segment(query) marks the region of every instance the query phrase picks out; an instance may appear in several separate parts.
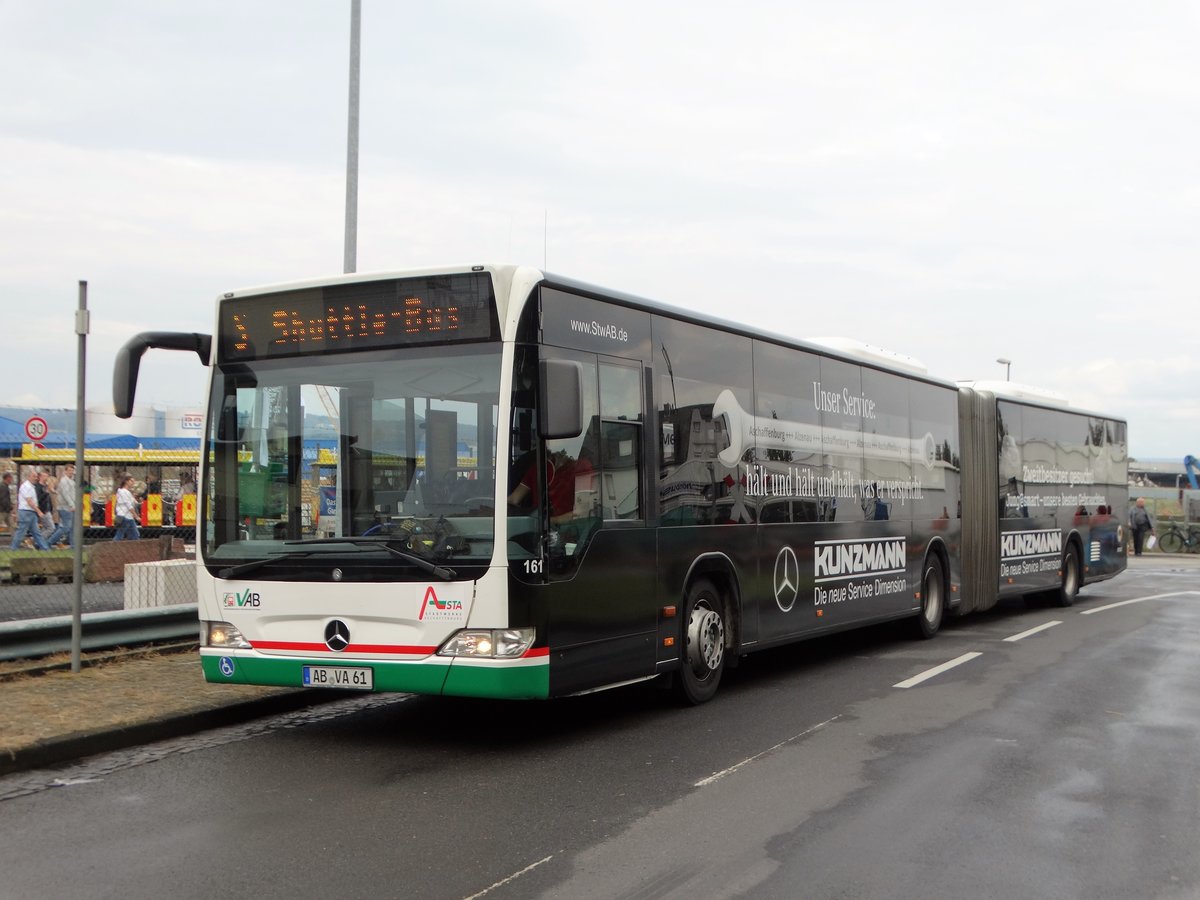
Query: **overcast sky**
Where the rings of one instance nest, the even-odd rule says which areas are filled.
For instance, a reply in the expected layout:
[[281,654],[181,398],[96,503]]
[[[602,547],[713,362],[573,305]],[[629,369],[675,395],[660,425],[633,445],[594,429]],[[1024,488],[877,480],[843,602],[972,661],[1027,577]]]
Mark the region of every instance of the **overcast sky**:
[[[1127,417],[1134,457],[1178,459],[1200,451],[1200,247],[1200,9],[1195,2],[745,2],[363,2],[358,271],[477,261],[546,264],[553,272],[798,337],[849,336],[917,357],[936,375],[953,379],[1003,379],[999,356],[1012,359],[1012,379],[1062,392],[1077,406]],[[89,281],[88,406],[109,404],[113,352],[138,330],[211,331],[215,296],[236,287],[342,272],[350,0],[236,0],[232,2],[0,0],[0,286],[8,338],[0,355],[0,405],[74,407],[77,281]],[[200,405],[206,378],[195,357],[157,351],[144,360],[138,402]]]

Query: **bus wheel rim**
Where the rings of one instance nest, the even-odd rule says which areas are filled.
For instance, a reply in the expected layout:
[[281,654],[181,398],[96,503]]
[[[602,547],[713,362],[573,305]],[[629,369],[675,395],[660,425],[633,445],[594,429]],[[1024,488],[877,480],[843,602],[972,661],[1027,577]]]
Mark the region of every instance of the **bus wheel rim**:
[[724,647],[724,628],[720,615],[706,606],[697,605],[692,611],[689,621],[688,638],[688,653],[689,663],[694,672],[702,676],[719,668],[723,657]]

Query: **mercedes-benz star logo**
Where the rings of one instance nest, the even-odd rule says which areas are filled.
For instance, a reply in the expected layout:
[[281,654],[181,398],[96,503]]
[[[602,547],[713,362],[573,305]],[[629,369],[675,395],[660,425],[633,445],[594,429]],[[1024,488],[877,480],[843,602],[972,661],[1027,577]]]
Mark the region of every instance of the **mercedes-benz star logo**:
[[348,628],[344,622],[334,619],[327,624],[324,634],[326,644],[331,651],[340,652],[346,649],[350,642],[350,636]]
[[790,546],[784,546],[779,552],[775,562],[773,583],[775,600],[782,612],[790,612],[797,598],[799,589],[799,568],[796,555]]

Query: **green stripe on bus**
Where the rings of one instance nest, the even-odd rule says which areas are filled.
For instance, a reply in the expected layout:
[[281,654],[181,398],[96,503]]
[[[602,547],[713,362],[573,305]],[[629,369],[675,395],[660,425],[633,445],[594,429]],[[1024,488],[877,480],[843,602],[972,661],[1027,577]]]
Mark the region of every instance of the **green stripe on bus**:
[[372,668],[375,692],[405,692],[429,694],[441,694],[448,666],[444,665],[390,663],[377,661],[334,663],[328,660],[292,658],[229,657],[233,664],[233,673],[228,678],[221,670],[221,656],[201,656],[203,672],[207,681],[215,683],[269,685],[293,687],[303,687],[303,665],[347,665]]
[[[549,665],[507,667],[450,665],[446,663],[401,663],[365,661],[353,665],[372,668],[375,692],[400,692],[514,699],[543,699],[549,695]],[[214,683],[266,685],[293,687],[303,687],[303,665],[339,665],[326,660],[287,658],[229,657],[233,664],[233,673],[228,676],[222,673],[221,656],[203,655],[200,660],[206,681]]]
[[442,693],[449,695],[505,699],[546,699],[549,695],[549,664],[510,667],[478,666],[455,664],[450,668]]

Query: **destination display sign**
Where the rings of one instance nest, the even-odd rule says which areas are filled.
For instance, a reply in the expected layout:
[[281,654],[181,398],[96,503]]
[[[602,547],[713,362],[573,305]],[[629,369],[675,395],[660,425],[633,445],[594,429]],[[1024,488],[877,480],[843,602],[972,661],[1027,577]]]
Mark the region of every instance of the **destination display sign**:
[[490,275],[481,272],[330,285],[224,300],[219,307],[219,359],[229,361],[447,343],[471,342],[499,339],[499,327]]

